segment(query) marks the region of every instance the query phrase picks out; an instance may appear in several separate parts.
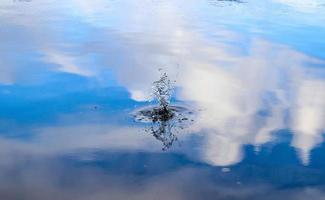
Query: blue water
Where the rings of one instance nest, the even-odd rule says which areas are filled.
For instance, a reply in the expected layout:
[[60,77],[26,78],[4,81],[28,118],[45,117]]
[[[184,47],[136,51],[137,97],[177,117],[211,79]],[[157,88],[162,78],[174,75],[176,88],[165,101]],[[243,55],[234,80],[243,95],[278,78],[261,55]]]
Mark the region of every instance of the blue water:
[[[202,0],[95,0],[91,1],[77,0],[58,1],[52,0],[1,0],[0,5],[0,199],[54,200],[59,199],[137,199],[142,200],[161,199],[184,200],[199,199],[325,199],[325,144],[323,140],[325,126],[325,2],[321,0],[244,0],[240,1]],[[171,128],[165,138],[173,136],[177,138],[168,148],[150,132],[152,124],[135,121],[131,113],[157,104],[151,94],[152,84],[161,77],[162,72],[166,73],[173,84],[171,105],[181,107],[192,113],[193,120],[185,125],[166,123]]]

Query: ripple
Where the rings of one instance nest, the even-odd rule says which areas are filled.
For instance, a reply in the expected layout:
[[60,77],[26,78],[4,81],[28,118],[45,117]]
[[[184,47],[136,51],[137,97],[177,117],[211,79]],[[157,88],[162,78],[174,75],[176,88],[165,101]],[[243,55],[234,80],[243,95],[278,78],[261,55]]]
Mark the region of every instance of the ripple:
[[166,109],[163,108],[159,106],[150,106],[139,109],[133,112],[132,114],[136,122],[149,123],[163,121],[169,121],[177,119],[179,121],[194,121],[193,116],[194,112],[189,109],[183,106],[179,106],[173,105],[175,106],[170,106]]
[[194,113],[189,109],[185,107],[181,106],[172,105],[167,107],[155,106],[151,106],[142,108],[133,112],[134,121],[143,123],[150,124],[146,129],[146,132],[154,136],[157,140],[161,142],[163,146],[162,150],[167,150],[172,146],[174,142],[178,140],[177,135],[180,131],[188,127],[194,120]]

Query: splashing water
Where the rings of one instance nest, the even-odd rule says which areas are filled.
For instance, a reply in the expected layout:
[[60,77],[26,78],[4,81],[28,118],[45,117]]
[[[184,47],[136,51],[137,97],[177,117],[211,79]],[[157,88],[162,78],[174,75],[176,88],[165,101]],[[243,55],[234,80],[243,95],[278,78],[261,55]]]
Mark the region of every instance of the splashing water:
[[161,108],[166,109],[167,109],[170,103],[171,93],[172,89],[171,82],[166,73],[163,73],[163,74],[158,81],[153,82],[152,93],[156,99],[157,99]]
[[153,82],[152,89],[152,95],[158,102],[159,106],[154,106],[146,107],[136,111],[133,115],[136,122],[150,123],[152,125],[145,130],[156,138],[163,143],[163,150],[166,150],[170,148],[174,142],[178,140],[176,134],[181,130],[185,129],[188,124],[186,121],[193,121],[192,116],[193,112],[189,111],[186,107],[171,105],[171,97],[173,88],[170,80],[167,73],[163,73],[158,81]]

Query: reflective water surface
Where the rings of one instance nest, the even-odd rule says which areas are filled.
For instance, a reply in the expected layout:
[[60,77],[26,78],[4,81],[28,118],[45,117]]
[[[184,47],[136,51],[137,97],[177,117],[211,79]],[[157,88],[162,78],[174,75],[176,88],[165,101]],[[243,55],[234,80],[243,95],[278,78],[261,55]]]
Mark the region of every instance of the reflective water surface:
[[[242,0],[142,0],[69,0],[65,1],[45,0],[1,0],[0,8],[0,199],[149,199],[325,199],[325,144],[323,138],[325,126],[325,2],[321,0]],[[171,84],[168,95],[168,108],[173,114],[165,116],[158,113],[158,118],[152,118],[153,109],[159,107],[159,97],[152,95],[153,88],[164,72]],[[134,115],[141,110],[143,115]]]

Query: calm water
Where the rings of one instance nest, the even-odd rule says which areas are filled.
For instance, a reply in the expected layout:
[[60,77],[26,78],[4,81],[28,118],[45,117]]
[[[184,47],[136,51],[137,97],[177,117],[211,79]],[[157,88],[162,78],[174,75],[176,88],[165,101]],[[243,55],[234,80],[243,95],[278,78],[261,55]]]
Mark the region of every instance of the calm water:
[[[58,200],[67,199],[100,200],[135,199],[139,200],[245,199],[325,199],[325,144],[322,137],[325,132],[325,1],[321,0],[176,0],[69,0],[65,1],[45,0],[1,0],[0,5],[0,200]],[[185,124],[179,120],[156,123],[134,119],[134,113],[140,110],[152,108],[158,101],[152,101],[151,91],[153,82],[158,80],[165,72],[172,84],[171,106],[186,116]]]

